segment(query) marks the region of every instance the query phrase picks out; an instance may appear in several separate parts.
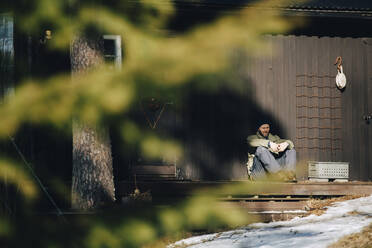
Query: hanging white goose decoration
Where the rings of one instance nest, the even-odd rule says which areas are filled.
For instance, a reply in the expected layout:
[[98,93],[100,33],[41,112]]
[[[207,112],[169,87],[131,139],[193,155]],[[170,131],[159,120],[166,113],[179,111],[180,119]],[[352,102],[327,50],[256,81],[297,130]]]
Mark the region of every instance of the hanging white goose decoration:
[[345,74],[343,73],[342,60],[341,56],[339,56],[336,58],[335,65],[337,64],[337,72],[338,72],[336,76],[336,84],[337,88],[341,90],[345,88],[347,80]]

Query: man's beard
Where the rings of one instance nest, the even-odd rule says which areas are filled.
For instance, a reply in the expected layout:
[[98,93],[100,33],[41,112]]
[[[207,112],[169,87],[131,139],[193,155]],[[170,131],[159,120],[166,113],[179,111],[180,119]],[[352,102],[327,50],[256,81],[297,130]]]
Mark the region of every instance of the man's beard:
[[267,138],[269,134],[268,132],[266,136],[259,130],[260,135],[261,135],[266,138]]

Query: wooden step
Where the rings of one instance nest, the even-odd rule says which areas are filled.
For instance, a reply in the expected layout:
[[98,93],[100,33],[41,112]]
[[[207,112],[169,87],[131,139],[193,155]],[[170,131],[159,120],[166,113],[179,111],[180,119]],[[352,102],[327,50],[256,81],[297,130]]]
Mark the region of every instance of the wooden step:
[[296,201],[284,202],[270,201],[258,202],[260,201],[253,202],[249,202],[242,201],[238,202],[220,202],[221,206],[228,208],[231,207],[239,207],[244,209],[250,212],[258,212],[273,211],[304,210],[307,205],[307,201]]
[[133,166],[131,172],[133,177],[136,177],[136,180],[141,181],[156,181],[173,180],[177,180],[176,173],[176,169],[175,165],[135,165],[137,166]]

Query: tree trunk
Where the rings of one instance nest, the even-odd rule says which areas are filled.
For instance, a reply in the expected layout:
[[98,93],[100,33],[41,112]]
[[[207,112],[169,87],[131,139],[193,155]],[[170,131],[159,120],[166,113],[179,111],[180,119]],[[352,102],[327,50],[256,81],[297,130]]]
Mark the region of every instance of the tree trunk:
[[[115,191],[113,179],[113,173],[111,149],[111,145],[108,128],[93,126],[78,120],[73,120],[73,160],[72,183],[72,208],[77,209],[90,209],[95,208],[106,202],[115,202]],[[103,62],[102,48],[102,40],[98,39],[94,39],[76,38],[72,43],[70,52],[72,75],[83,73],[99,64]]]

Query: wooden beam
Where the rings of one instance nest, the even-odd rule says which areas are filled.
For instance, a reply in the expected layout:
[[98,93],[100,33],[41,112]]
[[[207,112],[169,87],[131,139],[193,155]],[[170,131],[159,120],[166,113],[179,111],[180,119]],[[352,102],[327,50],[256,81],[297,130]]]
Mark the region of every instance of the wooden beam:
[[132,172],[133,174],[144,175],[175,175],[176,172],[175,167],[174,165],[163,165],[159,166],[145,165],[137,165],[132,168]]
[[271,202],[220,202],[221,206],[228,208],[231,207],[237,207],[242,208],[250,212],[259,212],[272,211],[276,211],[305,210],[305,206],[307,205],[306,201],[281,202],[277,202],[273,201]]
[[[312,182],[286,183],[274,182],[270,183],[256,182],[254,183],[248,183],[244,184],[240,187],[238,195],[242,196],[251,195],[272,195],[311,196],[333,196],[356,195],[372,195],[372,183],[366,182],[348,182],[342,183],[328,182],[330,183]],[[139,182],[137,184],[142,193],[143,192],[150,190],[152,195],[161,197],[168,196],[185,196],[193,194],[194,191],[198,191],[211,189],[218,193],[219,186],[221,188],[221,197],[226,197],[230,195],[238,194],[235,192],[229,192],[228,187],[236,185],[243,182],[211,182],[189,181]],[[117,192],[120,197],[134,191],[134,182],[122,181],[117,183]]]

